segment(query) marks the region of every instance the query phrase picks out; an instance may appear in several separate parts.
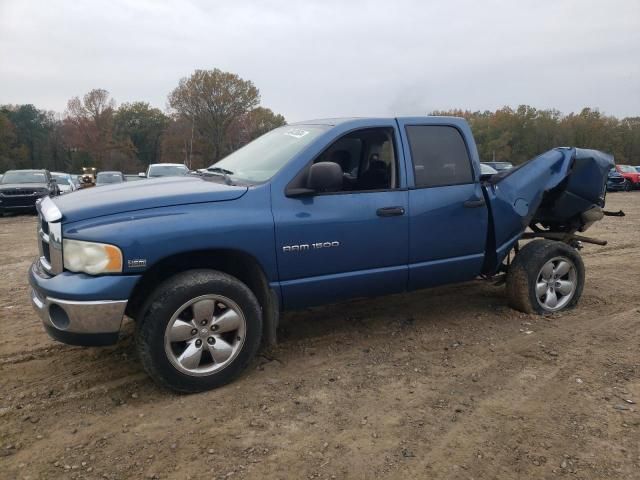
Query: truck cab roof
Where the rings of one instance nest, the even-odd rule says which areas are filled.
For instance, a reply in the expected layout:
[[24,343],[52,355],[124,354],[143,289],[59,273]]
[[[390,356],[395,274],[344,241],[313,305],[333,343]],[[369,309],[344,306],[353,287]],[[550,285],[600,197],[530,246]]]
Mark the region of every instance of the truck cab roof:
[[373,122],[381,121],[397,121],[405,123],[439,124],[460,125],[468,126],[466,120],[460,117],[440,116],[405,116],[401,117],[379,116],[371,116],[367,117],[344,117],[334,118],[314,119],[301,121],[289,124],[290,126],[303,125],[315,125],[338,126],[352,124],[354,127],[365,126]]

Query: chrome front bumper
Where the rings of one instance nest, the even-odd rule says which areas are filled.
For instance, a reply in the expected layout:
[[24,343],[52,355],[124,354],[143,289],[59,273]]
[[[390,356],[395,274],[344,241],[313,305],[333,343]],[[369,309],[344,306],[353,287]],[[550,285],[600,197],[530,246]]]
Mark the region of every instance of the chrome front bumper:
[[48,334],[53,338],[67,344],[88,346],[109,345],[116,343],[127,303],[127,300],[117,301],[113,300],[99,301],[76,301],[64,300],[45,296],[32,287],[30,296],[33,307],[39,315]]

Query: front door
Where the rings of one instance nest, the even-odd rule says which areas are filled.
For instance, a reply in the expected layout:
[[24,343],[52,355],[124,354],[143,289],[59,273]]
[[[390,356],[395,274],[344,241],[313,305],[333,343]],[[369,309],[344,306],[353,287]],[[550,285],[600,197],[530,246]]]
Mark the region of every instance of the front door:
[[408,235],[408,190],[398,187],[401,183],[395,146],[396,130],[390,127],[363,130],[350,133],[339,139],[315,159],[313,163],[328,161],[339,163],[344,173],[344,183],[342,191],[299,198],[291,198],[277,194],[273,195],[273,210],[279,275],[284,309],[291,309],[332,302],[354,297],[379,295],[404,291],[407,287]]

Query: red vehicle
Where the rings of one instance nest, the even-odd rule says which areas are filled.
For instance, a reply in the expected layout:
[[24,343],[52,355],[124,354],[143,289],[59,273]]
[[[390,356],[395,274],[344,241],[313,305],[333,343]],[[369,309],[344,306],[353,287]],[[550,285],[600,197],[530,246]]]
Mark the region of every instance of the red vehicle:
[[635,189],[640,189],[640,173],[633,166],[625,165],[616,165],[615,168],[625,179],[626,190]]

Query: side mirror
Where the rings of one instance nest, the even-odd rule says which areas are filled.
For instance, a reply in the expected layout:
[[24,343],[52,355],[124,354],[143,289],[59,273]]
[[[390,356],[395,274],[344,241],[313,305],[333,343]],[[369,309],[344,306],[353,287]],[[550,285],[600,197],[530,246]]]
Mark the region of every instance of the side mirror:
[[145,172],[139,172],[138,176],[141,178],[146,178],[146,176]]
[[307,175],[306,182],[306,186],[302,187],[295,187],[289,186],[284,194],[289,197],[302,197],[311,196],[318,193],[325,193],[341,191],[343,186],[343,172],[341,166],[334,162],[319,162],[311,166]]
[[307,184],[308,188],[317,193],[323,193],[340,191],[343,186],[343,172],[341,166],[334,162],[319,162],[311,166],[308,177]]

